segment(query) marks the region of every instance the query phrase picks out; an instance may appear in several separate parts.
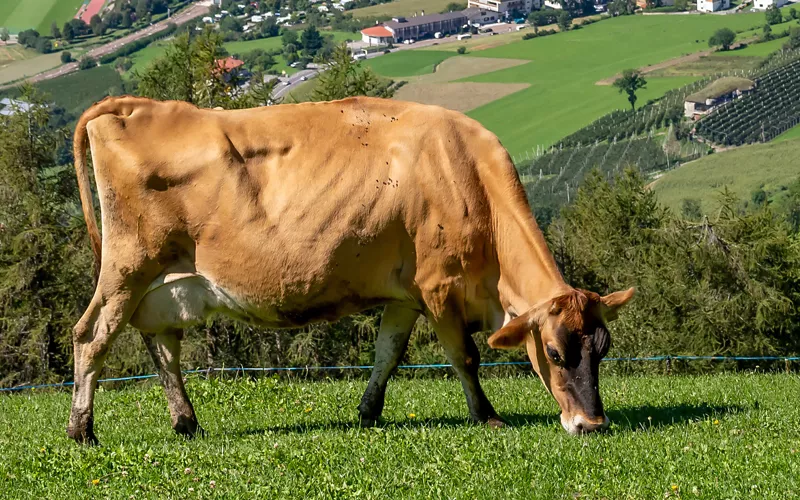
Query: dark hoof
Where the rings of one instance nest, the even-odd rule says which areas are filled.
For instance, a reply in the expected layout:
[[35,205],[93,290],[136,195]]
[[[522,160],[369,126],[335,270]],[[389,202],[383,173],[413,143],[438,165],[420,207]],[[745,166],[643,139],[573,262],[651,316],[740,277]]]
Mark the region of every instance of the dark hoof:
[[361,418],[360,416],[360,426],[363,428],[371,428],[377,426],[379,420],[378,418],[366,417],[362,416]]
[[197,437],[202,437],[206,435],[206,431],[200,426],[195,417],[179,417],[177,422],[173,426],[174,431],[179,435],[189,439]]
[[90,428],[83,430],[79,430],[76,428],[68,427],[67,431],[67,435],[77,443],[81,445],[94,446],[99,445],[99,442],[92,429]]
[[486,421],[486,425],[490,427],[491,428],[500,428],[509,427],[509,424],[508,424],[504,421],[498,417],[491,417]]

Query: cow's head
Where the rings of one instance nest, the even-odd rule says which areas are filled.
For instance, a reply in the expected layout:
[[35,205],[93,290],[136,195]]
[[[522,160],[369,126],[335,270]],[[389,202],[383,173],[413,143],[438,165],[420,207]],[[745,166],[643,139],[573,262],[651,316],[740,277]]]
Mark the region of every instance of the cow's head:
[[598,371],[600,361],[608,352],[611,340],[606,324],[616,319],[619,309],[634,296],[634,288],[602,297],[595,293],[577,289],[539,305],[510,321],[488,339],[490,347],[509,349],[525,345],[534,369],[548,390],[555,398],[562,410],[561,419],[562,426],[571,434],[579,434],[607,428],[609,421],[605,415],[599,391]]

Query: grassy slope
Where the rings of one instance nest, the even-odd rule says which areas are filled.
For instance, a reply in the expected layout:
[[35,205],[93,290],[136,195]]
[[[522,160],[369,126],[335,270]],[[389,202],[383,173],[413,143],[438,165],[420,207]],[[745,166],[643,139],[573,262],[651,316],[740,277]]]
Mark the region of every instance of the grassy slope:
[[401,51],[390,54],[366,61],[363,66],[371,67],[376,73],[388,77],[414,76],[433,73],[434,67],[446,59],[455,55],[453,52],[437,51]]
[[[712,33],[715,29],[726,26],[735,29],[743,29],[763,22],[763,13],[727,16],[709,15],[677,16],[627,16],[600,22],[577,31],[515,43],[483,51],[472,52],[474,56],[530,59],[530,64],[468,79],[481,82],[524,82],[532,84],[529,88],[468,113],[497,134],[513,155],[540,144],[552,144],[609,111],[626,106],[626,100],[610,87],[593,84],[630,67],[640,67],[705,49],[707,44],[698,34]],[[652,79],[648,89],[642,93],[641,101],[658,96],[664,91],[687,83],[686,77],[659,81]]]
[[718,194],[725,187],[734,192],[741,198],[748,199],[753,191],[763,186],[766,192],[776,192],[800,176],[800,140],[796,139],[759,145],[748,146],[709,156],[688,164],[666,174],[655,183],[654,189],[663,203],[679,212],[683,198],[695,198],[701,200],[703,210],[707,213],[715,208]]
[[18,80],[22,78],[35,75],[61,65],[60,53],[52,53],[50,54],[40,55],[27,59],[18,60],[0,69],[0,84],[3,84]]
[[800,125],[797,125],[774,139],[773,138],[773,142],[781,142],[794,139],[800,138]]
[[365,17],[396,16],[413,16],[414,12],[420,13],[423,9],[428,14],[438,13],[446,8],[448,4],[455,0],[395,0],[391,2],[353,10],[345,12],[352,14],[354,18]]
[[0,26],[7,26],[11,32],[18,32],[27,29],[37,29],[40,33],[49,35],[51,22],[56,21],[60,26],[75,15],[83,0],[1,0],[0,5]]
[[188,442],[173,435],[161,388],[101,392],[97,398],[96,427],[103,445],[92,448],[78,447],[64,436],[70,398],[68,394],[27,394],[0,398],[0,486],[5,498],[186,498],[220,496],[227,498],[660,498],[794,498],[800,493],[796,478],[800,476],[800,406],[788,395],[800,392],[799,376],[738,374],[695,377],[603,377],[603,395],[613,427],[605,434],[571,438],[559,427],[556,404],[534,377],[487,379],[484,384],[490,400],[515,427],[497,430],[468,424],[462,390],[456,379],[390,381],[384,425],[367,431],[356,427],[356,409],[365,381],[289,383],[266,379],[255,382],[190,381],[188,389],[208,437]]

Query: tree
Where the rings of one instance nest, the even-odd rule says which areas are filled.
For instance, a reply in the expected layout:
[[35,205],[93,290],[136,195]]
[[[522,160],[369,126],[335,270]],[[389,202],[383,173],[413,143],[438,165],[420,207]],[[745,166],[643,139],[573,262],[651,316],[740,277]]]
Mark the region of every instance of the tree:
[[53,21],[51,25],[50,32],[51,30],[51,36],[55,39],[60,39],[62,35],[60,30],[56,21]]
[[88,34],[89,30],[89,26],[86,22],[81,19],[73,19],[69,21],[72,28],[73,32],[75,36],[82,36]]
[[613,17],[624,15],[631,15],[635,13],[637,5],[635,0],[614,0],[609,3],[608,10],[609,14]]
[[462,11],[466,9],[467,7],[467,3],[464,3],[450,2],[441,13],[455,12]]
[[288,45],[292,45],[296,46],[298,42],[298,37],[297,32],[289,29],[284,29],[282,35],[282,44],[285,48]]
[[709,39],[708,43],[709,47],[721,47],[722,50],[725,51],[729,50],[736,38],[736,33],[728,28],[721,28],[714,33]]
[[69,22],[65,23],[62,29],[62,36],[64,40],[68,41],[72,41],[75,37],[74,31],[72,26]]
[[773,25],[782,23],[783,19],[782,15],[780,10],[774,2],[773,4],[768,7],[765,12],[766,19],[768,24]]
[[676,10],[679,11],[686,11],[688,7],[688,0],[675,0],[675,4],[674,5]]
[[47,54],[53,52],[53,45],[51,40],[47,38],[38,38],[35,45],[35,49],[39,52],[43,54]]
[[121,22],[120,25],[122,28],[126,28],[126,29],[131,27],[133,23],[130,10],[124,10],[122,14]]
[[71,328],[75,321],[77,304],[86,304],[91,297],[91,259],[84,228],[75,223],[69,209],[78,197],[74,174],[67,168],[59,169],[56,152],[66,137],[66,131],[53,125],[54,107],[30,86],[23,86],[19,100],[30,104],[30,108],[0,119],[0,220],[2,224],[0,236],[0,316],[2,323],[0,334],[0,377],[4,384],[15,385],[24,381],[62,379],[70,375]]
[[280,29],[275,21],[274,17],[268,17],[261,25],[261,35],[265,38],[278,36]]
[[320,75],[312,95],[312,101],[325,101],[341,99],[353,96],[362,96],[391,97],[393,93],[386,82],[382,82],[373,72],[370,68],[362,69],[358,61],[354,61],[346,44],[342,43],[334,49],[331,59],[327,61],[328,70]]
[[763,31],[762,40],[767,41],[772,40],[773,36],[772,35],[772,30],[771,26],[768,23],[763,26]]
[[92,27],[92,31],[94,35],[99,36],[101,36],[105,34],[107,30],[107,26],[105,23],[101,22]]
[[791,7],[789,10],[789,15],[791,19],[798,19],[798,13],[795,7]]
[[94,34],[97,34],[96,29],[98,25],[102,24],[102,20],[99,15],[96,14],[91,17],[89,24],[90,28]]
[[39,32],[33,29],[29,29],[23,31],[18,34],[18,43],[28,48],[35,48],[37,42],[40,36]]
[[138,20],[142,20],[146,18],[150,11],[150,5],[149,0],[139,0],[137,3],[135,12]]
[[635,110],[635,104],[637,99],[636,92],[640,89],[645,88],[647,83],[645,79],[639,71],[634,69],[628,69],[624,71],[622,76],[613,83],[613,86],[617,88],[620,93],[626,93],[633,110]]
[[63,51],[60,56],[61,60],[61,62],[65,64],[68,63],[72,62],[72,56],[70,52],[68,51]]
[[10,35],[8,29],[4,27],[0,27],[0,41],[6,42],[10,39]]
[[566,31],[570,29],[571,23],[571,17],[570,13],[566,10],[562,10],[558,15],[557,22],[559,27],[561,31]]
[[317,28],[313,24],[304,30],[301,37],[302,45],[306,55],[313,58],[323,46],[323,39]]
[[789,31],[789,40],[784,46],[785,49],[795,49],[800,48],[800,27],[791,27]]
[[83,56],[79,62],[79,69],[84,70],[91,69],[97,66],[97,62],[94,58],[87,56]]
[[462,46],[458,48],[457,51],[458,54],[465,54],[467,50],[466,51],[466,47]]

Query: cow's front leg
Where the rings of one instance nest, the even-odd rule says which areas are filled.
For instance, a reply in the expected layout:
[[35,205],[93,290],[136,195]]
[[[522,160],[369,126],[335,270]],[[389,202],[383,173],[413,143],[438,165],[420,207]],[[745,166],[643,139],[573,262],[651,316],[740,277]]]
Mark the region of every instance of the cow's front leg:
[[382,316],[380,328],[376,344],[376,350],[374,367],[368,385],[358,409],[360,414],[361,425],[368,427],[376,423],[382,412],[384,405],[386,386],[389,377],[398,365],[407,347],[413,327],[419,315],[419,311],[398,305],[387,305]]
[[180,367],[180,342],[183,336],[183,331],[176,329],[154,334],[141,333],[144,343],[153,360],[167,398],[173,430],[180,435],[191,437],[204,432],[198,423],[193,406],[186,392]]
[[428,317],[432,324],[439,340],[443,345],[446,355],[456,372],[461,382],[466,397],[471,419],[479,423],[484,423],[493,427],[500,427],[506,425],[499,417],[483,391],[478,378],[478,372],[480,364],[480,353],[472,337],[455,311],[447,309],[437,317],[429,313]]

